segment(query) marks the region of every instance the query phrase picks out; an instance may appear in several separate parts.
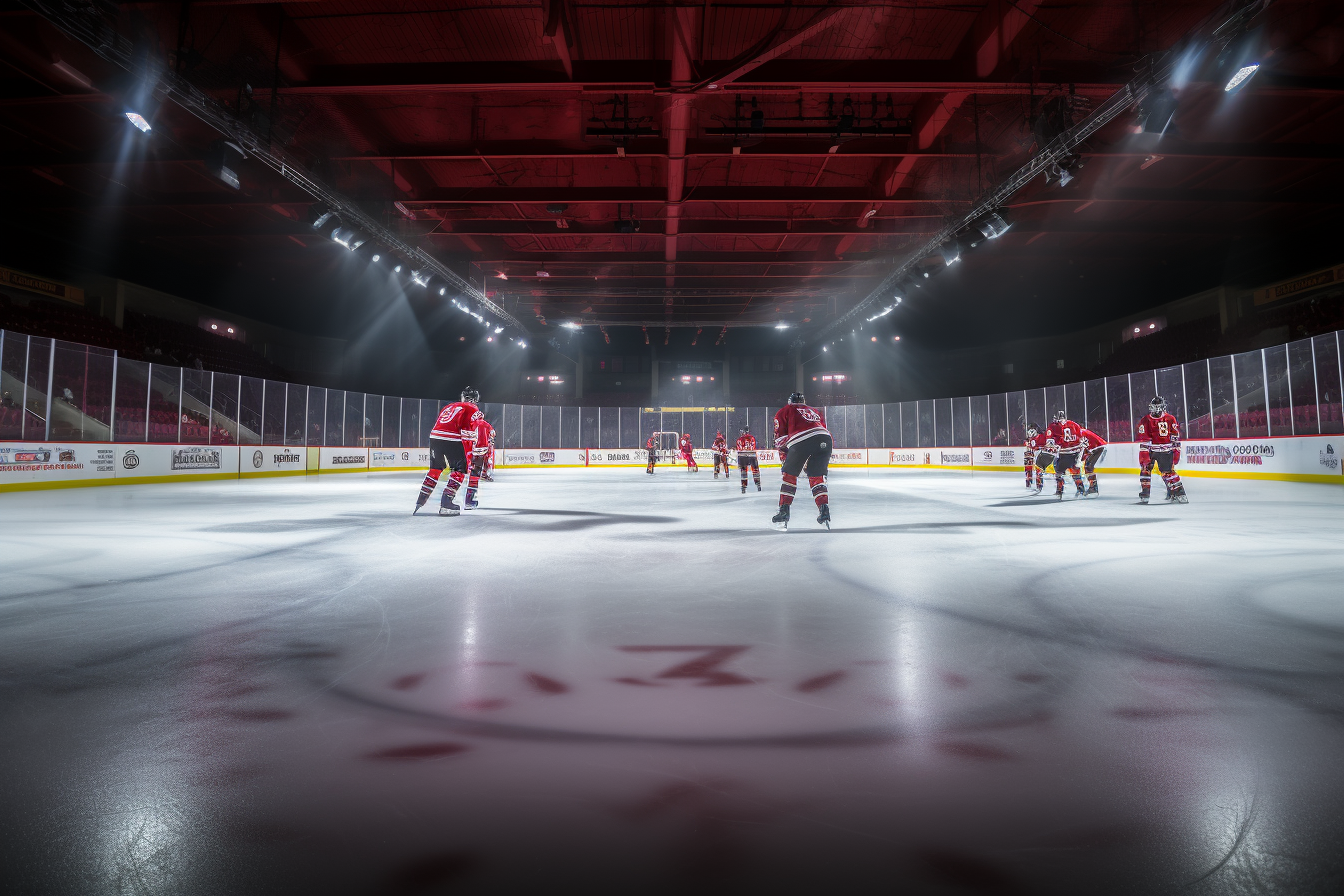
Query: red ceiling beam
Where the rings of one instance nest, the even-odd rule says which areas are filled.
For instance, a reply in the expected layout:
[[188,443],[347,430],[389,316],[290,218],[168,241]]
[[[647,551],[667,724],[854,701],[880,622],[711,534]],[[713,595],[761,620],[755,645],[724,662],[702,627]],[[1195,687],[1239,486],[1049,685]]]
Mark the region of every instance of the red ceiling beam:
[[[701,82],[700,86],[707,90],[717,90],[728,86],[756,69],[788,53],[809,39],[832,27],[852,11],[852,7],[840,6],[827,10],[823,8],[802,28],[749,59],[738,64],[716,76]],[[780,16],[788,15],[788,7],[780,9]]]

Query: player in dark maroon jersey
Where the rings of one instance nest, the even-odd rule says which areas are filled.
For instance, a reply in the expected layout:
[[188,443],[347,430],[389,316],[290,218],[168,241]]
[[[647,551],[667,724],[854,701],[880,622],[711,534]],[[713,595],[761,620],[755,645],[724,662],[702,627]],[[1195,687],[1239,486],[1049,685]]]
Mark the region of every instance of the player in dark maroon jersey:
[[714,461],[714,478],[719,479],[719,469],[721,463],[725,480],[730,478],[729,459],[729,450],[723,432],[716,432],[716,436],[711,445]]
[[657,446],[656,443],[656,436],[651,433],[646,442],[646,449],[648,457],[648,462],[646,472],[651,475],[654,473]]
[[687,472],[698,472],[698,465],[693,456],[694,448],[690,433],[682,434],[679,444],[681,458],[687,463]]
[[774,418],[774,440],[782,461],[782,480],[779,510],[771,521],[786,529],[790,516],[790,507],[795,495],[798,475],[806,470],[814,499],[819,509],[818,523],[830,528],[830,515],[827,488],[825,482],[832,449],[832,436],[826,428],[822,412],[807,405],[801,392],[794,392],[789,396],[788,404],[777,412]]
[[1062,500],[1065,486],[1064,472],[1067,468],[1076,486],[1076,497],[1084,497],[1086,492],[1080,472],[1079,460],[1082,449],[1081,436],[1082,427],[1067,417],[1065,411],[1058,410],[1048,430],[1058,448],[1054,464],[1057,484],[1056,497]]
[[1048,430],[1032,422],[1026,429],[1026,453],[1028,457],[1027,478],[1028,487],[1032,486],[1032,474],[1034,469],[1035,481],[1033,495],[1038,494],[1042,491],[1044,470],[1054,463],[1057,448]]
[[760,469],[758,461],[756,440],[747,427],[743,427],[736,441],[735,447],[737,454],[741,485],[741,493],[745,494],[747,489],[747,478],[748,466],[752,469],[755,484],[758,492],[762,490]]
[[414,514],[427,502],[445,468],[450,468],[452,472],[443,492],[439,514],[443,516],[456,516],[462,509],[452,501],[468,474],[468,456],[473,449],[476,435],[475,422],[482,416],[477,404],[480,393],[468,386],[461,394],[461,401],[447,405],[442,409],[430,434],[431,466],[421,487]]
[[1155,396],[1150,402],[1148,414],[1139,421],[1135,434],[1140,448],[1141,483],[1140,502],[1146,504],[1149,500],[1152,467],[1156,465],[1168,490],[1167,500],[1183,504],[1188,502],[1182,481],[1175,469],[1180,457],[1180,429],[1178,420],[1166,410],[1166,400],[1161,396]]
[[1104,457],[1106,451],[1107,441],[1099,435],[1087,428],[1083,428],[1080,435],[1083,447],[1083,458],[1084,472],[1089,483],[1087,493],[1089,497],[1099,495],[1096,467]]

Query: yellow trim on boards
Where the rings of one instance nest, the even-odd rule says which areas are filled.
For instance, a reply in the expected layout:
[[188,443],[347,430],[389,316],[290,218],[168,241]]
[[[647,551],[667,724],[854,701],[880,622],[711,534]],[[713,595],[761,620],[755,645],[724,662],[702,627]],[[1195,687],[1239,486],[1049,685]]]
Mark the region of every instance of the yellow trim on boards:
[[299,476],[308,474],[310,471],[304,469],[299,470],[254,471],[244,471],[238,478],[244,479],[259,478],[267,478],[291,476]]
[[43,482],[35,481],[0,484],[0,492],[40,490],[65,488],[148,484],[226,480],[239,478],[237,473],[214,473],[212,474],[192,474],[113,478],[109,477],[64,480]]

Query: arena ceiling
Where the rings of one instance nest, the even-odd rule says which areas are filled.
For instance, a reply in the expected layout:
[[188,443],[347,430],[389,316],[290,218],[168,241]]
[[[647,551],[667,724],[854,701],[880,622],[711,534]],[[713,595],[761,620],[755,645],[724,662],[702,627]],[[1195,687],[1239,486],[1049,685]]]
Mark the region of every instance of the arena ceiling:
[[[1084,112],[1132,78],[1137,59],[1173,44],[1219,6],[1206,0],[1106,0],[1102,2],[843,0],[631,2],[624,0],[319,0],[267,4],[242,0],[103,3],[121,33],[219,100],[407,239],[455,265],[531,328],[569,320],[614,323],[788,324],[814,329],[863,299],[890,269],[1034,151],[1036,116],[1060,96]],[[1003,300],[1076,299],[1082,277],[1101,296],[1160,278],[1193,283],[1246,238],[1337,229],[1344,175],[1344,5],[1312,0],[1277,0],[1257,19],[1264,71],[1232,98],[1210,80],[1185,84],[1171,129],[1162,137],[1133,134],[1133,115],[1121,116],[1082,147],[1083,166],[1067,187],[1034,182],[1010,202],[1011,232],[967,261],[941,297],[941,326],[1010,318]],[[238,190],[211,173],[206,162],[218,135],[171,102],[158,109],[151,137],[134,144],[118,102],[121,73],[22,5],[6,0],[0,29],[3,192],[8,217],[35,233],[84,235],[99,226],[128,251],[212,270],[281,271],[287,283],[317,283],[339,271],[344,251],[308,226],[312,198],[259,164],[240,163]]]

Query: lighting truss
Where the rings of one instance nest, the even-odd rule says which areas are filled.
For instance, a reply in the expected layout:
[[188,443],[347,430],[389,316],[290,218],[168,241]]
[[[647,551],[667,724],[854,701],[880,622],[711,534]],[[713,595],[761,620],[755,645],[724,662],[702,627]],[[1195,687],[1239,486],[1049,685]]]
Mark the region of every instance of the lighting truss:
[[[1207,40],[1210,44],[1225,45],[1239,35],[1253,17],[1265,9],[1272,0],[1232,0],[1218,11],[1226,11],[1218,25],[1210,29],[1209,24],[1218,20],[1216,12],[1170,49],[1150,56],[1141,61],[1142,72],[1094,109],[1092,113],[1041,147],[1022,167],[978,199],[966,214],[953,220],[888,274],[868,296],[815,334],[814,339],[821,339],[855,317],[890,293],[899,279],[914,273],[919,261],[937,253],[957,235],[983,217],[1001,209],[1011,197],[1040,175],[1066,167],[1078,146],[1129,108],[1142,103],[1152,93],[1165,88],[1185,49],[1198,40]],[[793,345],[799,348],[805,340],[799,338]]]
[[522,324],[472,285],[422,249],[410,245],[325,182],[308,172],[301,160],[269,142],[265,136],[240,120],[225,106],[167,67],[148,72],[143,61],[137,59],[133,42],[115,30],[113,21],[103,15],[101,5],[80,3],[73,0],[21,0],[26,5],[69,36],[89,46],[100,57],[130,72],[158,79],[154,93],[170,99],[334,212],[347,226],[356,228],[387,248],[401,252],[422,274],[438,276],[454,286],[459,292],[490,311],[495,316],[526,333]]

